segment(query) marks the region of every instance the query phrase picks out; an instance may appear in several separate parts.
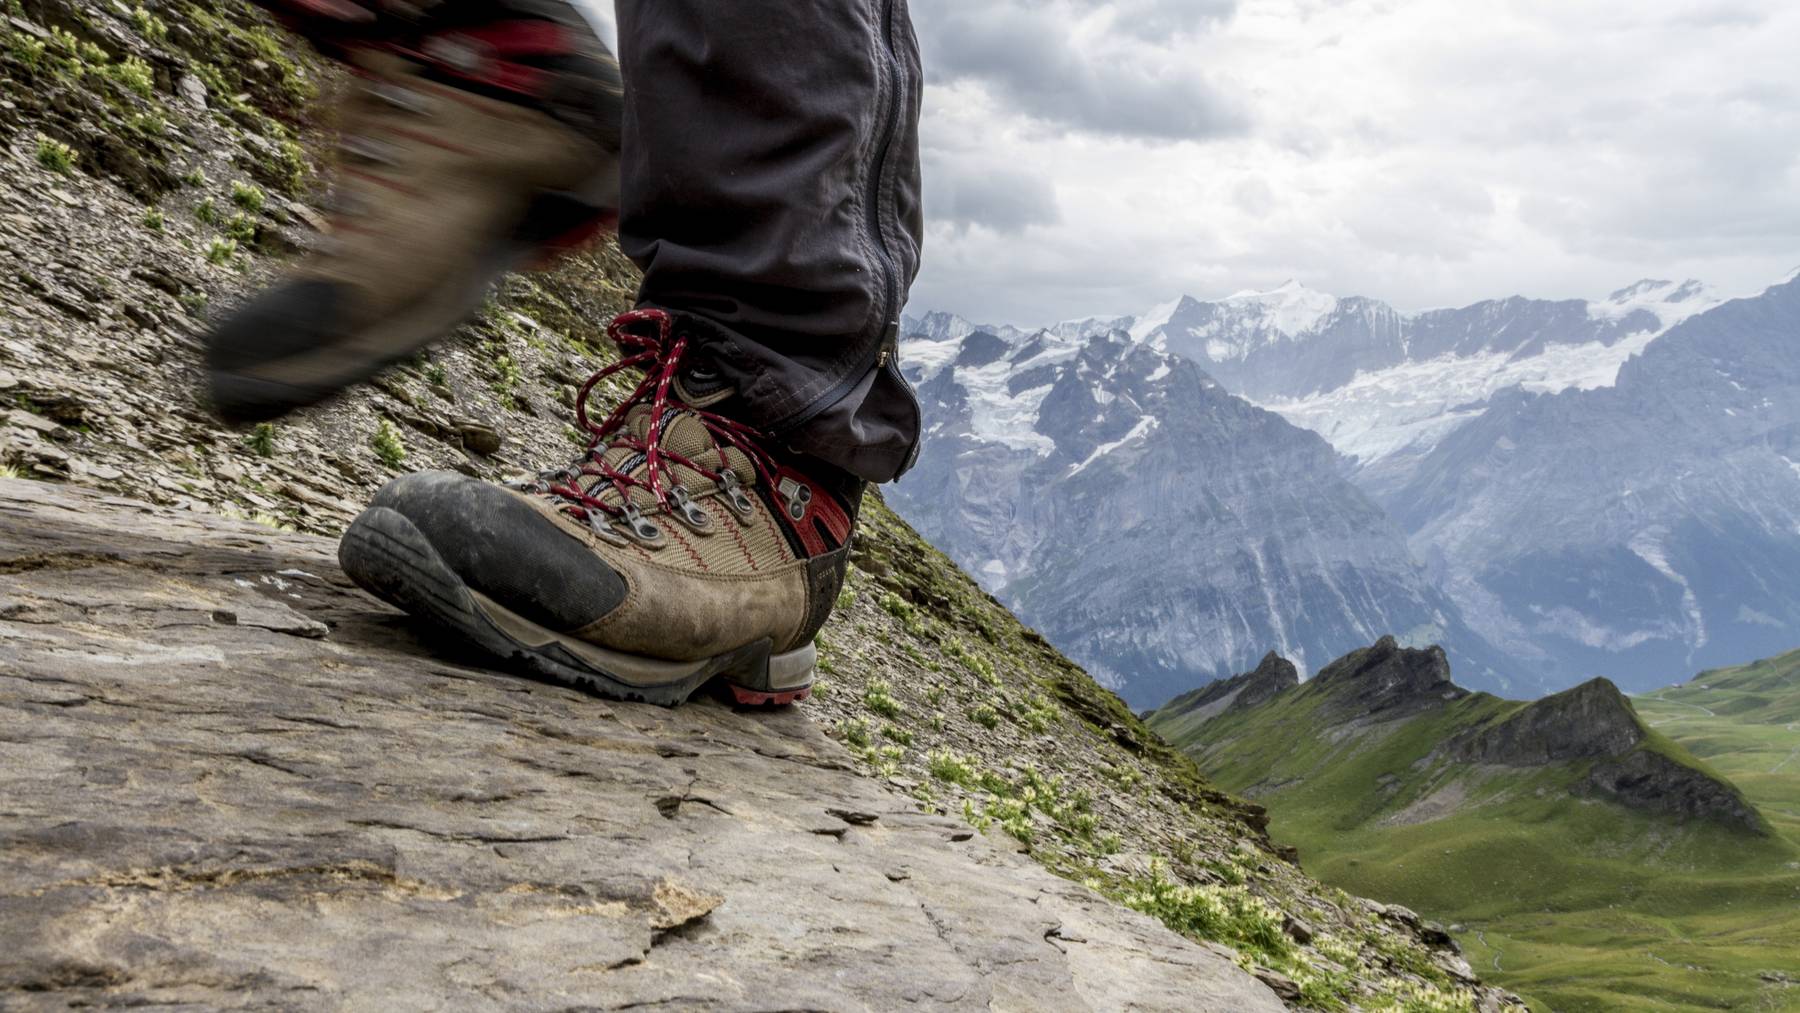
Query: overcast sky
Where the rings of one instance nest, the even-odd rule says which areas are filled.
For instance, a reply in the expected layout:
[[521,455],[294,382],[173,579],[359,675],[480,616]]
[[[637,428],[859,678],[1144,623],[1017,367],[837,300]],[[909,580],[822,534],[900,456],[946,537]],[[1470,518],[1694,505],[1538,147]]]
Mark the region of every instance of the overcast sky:
[[1516,293],[1550,297],[1598,297],[1641,277],[1699,277],[1732,294],[1758,291],[1800,263],[1800,4],[1789,0],[959,0],[911,0],[929,78],[924,128],[930,244],[911,310],[948,309],[984,322],[1043,323],[1079,315],[1135,313],[1183,292],[1206,298],[1294,279],[1337,294],[1365,294],[1411,309]]
[[1598,297],[1643,277],[1698,277],[1731,294],[1758,292],[1800,263],[1800,1],[1772,0],[910,0],[928,76],[923,133],[930,237],[910,310],[947,309],[983,322],[1037,324],[1078,316],[1136,313],[1183,293],[1209,298],[1297,279],[1317,289],[1382,298],[1406,310],[1499,296]]

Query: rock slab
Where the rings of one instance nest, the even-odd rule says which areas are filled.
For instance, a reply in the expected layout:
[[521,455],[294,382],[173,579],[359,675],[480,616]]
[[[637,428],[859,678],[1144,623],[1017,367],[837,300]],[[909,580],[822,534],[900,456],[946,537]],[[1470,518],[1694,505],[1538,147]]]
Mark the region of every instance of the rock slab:
[[55,485],[0,480],[0,1008],[166,1004],[187,1007],[817,1010],[1282,1010],[1273,992],[1228,960],[1086,890],[854,773],[844,752],[797,710],[752,713],[705,701],[675,711],[610,703],[494,671],[444,645],[422,643],[402,617],[359,592],[336,568],[333,542]]

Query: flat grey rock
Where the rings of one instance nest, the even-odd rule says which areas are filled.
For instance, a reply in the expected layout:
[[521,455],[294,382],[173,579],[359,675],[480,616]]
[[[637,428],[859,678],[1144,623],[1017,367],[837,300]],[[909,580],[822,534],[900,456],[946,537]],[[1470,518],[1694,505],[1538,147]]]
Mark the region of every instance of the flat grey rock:
[[46,484],[0,480],[0,1008],[166,1005],[248,1008],[1231,1010],[1282,1010],[1269,988],[1224,958],[1090,892],[854,773],[847,754],[810,723],[804,709],[746,713],[706,700],[675,711],[610,703],[482,668],[481,660],[421,642],[403,618],[356,590],[337,569],[333,542]]

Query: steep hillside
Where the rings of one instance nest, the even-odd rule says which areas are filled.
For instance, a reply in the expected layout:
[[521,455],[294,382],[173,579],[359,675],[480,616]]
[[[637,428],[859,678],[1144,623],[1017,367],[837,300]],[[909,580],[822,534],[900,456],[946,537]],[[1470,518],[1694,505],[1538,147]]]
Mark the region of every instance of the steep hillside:
[[[104,721],[186,707],[186,666],[215,657],[202,639],[217,625],[235,657],[277,644],[286,681],[294,720],[257,724],[215,699],[183,725],[149,721],[143,762],[177,747],[181,777],[224,784],[253,808],[292,789],[325,793],[305,810],[311,853],[271,829],[237,852],[193,846],[185,809],[152,798],[136,820],[119,815],[118,755],[22,765],[7,790],[9,812],[32,778],[51,778],[33,813],[67,776],[113,779],[83,788],[88,823],[163,828],[146,851],[112,852],[91,838],[8,828],[0,892],[19,945],[77,947],[90,927],[75,909],[58,935],[29,920],[44,893],[132,902],[136,945],[193,929],[194,904],[273,906],[339,889],[349,900],[427,905],[464,897],[456,924],[478,933],[517,915],[617,919],[606,951],[568,974],[625,973],[662,988],[647,946],[717,945],[687,893],[605,878],[607,855],[580,838],[642,785],[620,839],[673,863],[695,861],[740,891],[718,923],[749,931],[734,910],[782,901],[782,878],[746,884],[724,853],[682,821],[721,818],[799,865],[781,874],[824,873],[819,848],[875,844],[884,883],[851,882],[860,913],[884,905],[907,926],[886,936],[878,919],[853,927],[889,959],[921,938],[944,976],[906,994],[921,972],[875,982],[861,1000],[877,1009],[963,982],[967,961],[1014,967],[1006,945],[1044,948],[1018,967],[1080,963],[1101,982],[1158,953],[1217,972],[1220,955],[1249,969],[1291,1005],[1319,1008],[1497,1010],[1505,995],[1479,985],[1444,936],[1409,916],[1319,885],[1263,833],[1263,810],[1222,794],[1112,696],[1015,619],[871,496],[849,586],[822,641],[824,682],[810,705],[760,721],[704,702],[692,713],[607,705],[471,669],[478,659],[437,655],[384,607],[347,589],[329,568],[329,537],[383,481],[404,470],[438,467],[494,479],[574,456],[568,423],[575,385],[609,357],[600,326],[632,297],[634,274],[613,248],[595,250],[546,275],[510,279],[471,328],[372,385],[268,428],[221,430],[197,401],[196,341],[205,318],[267,277],[287,252],[319,240],[314,125],[300,118],[339,85],[241,4],[187,0],[117,10],[57,0],[28,0],[5,21],[0,44],[0,240],[9,258],[0,283],[0,466],[9,501],[0,648],[43,669],[27,679],[0,665],[9,713],[56,718],[6,735],[60,756]],[[1125,933],[1122,965],[1048,925],[931,921],[911,899],[941,853],[906,862],[904,849],[941,833],[1032,860],[963,858],[1000,895],[1037,894],[1037,869],[1063,876],[1053,895],[1081,910],[1103,898],[1152,914],[1205,947]],[[157,976],[133,983],[118,962],[93,959],[0,961],[9,988],[67,989],[64,999],[204,1001],[203,988],[266,987],[251,955],[214,975],[209,950],[180,935],[182,949],[157,949]],[[444,790],[430,770],[463,733],[523,742],[518,784]],[[353,777],[334,772],[358,733],[359,691],[410,763]],[[489,864],[455,865],[463,847],[554,850],[559,861],[513,891]],[[100,137],[157,120],[150,188],[137,190]],[[471,984],[502,1005],[540,983],[470,949]],[[783,780],[786,771],[853,803],[813,824],[790,819],[805,792]],[[181,649],[163,653],[132,611],[94,599],[109,593],[164,610]],[[985,1009],[996,986],[991,972],[939,1005]],[[56,673],[70,654],[123,659],[117,669]],[[795,991],[795,1004],[841,1008],[844,996]],[[349,949],[290,951],[310,961],[363,959]],[[293,161],[294,172],[262,178],[265,151]],[[338,864],[316,861],[321,839],[353,855]],[[1107,1007],[1105,994],[1075,991],[1069,1005]],[[60,848],[90,864],[74,871],[51,866]],[[1034,978],[1043,994],[1065,995],[1066,979]],[[398,966],[409,988],[443,987]],[[432,713],[442,679],[454,714]],[[338,664],[375,675],[342,684]],[[1106,925],[1137,924],[1104,904]]]
[[1153,705],[1204,682],[1247,668],[1272,648],[1308,671],[1351,648],[1390,633],[1416,643],[1443,642],[1478,685],[1529,693],[1539,688],[1519,680],[1430,583],[1383,512],[1338,473],[1338,460],[1326,442],[1227,392],[1189,361],[1118,331],[1066,338],[1050,331],[1011,339],[974,331],[940,340],[919,336],[904,343],[906,368],[916,380],[929,436],[917,467],[891,493],[895,508],[1037,628],[1135,706]]
[[1800,650],[1747,665],[1703,672],[1686,683],[1633,698],[1634,707],[1652,727],[1730,777],[1789,839],[1800,845]]
[[1276,693],[1260,705],[1217,711],[1176,704],[1151,716],[1151,727],[1189,751],[1220,782],[1269,806],[1275,835],[1297,842],[1308,870],[1348,890],[1377,892],[1449,921],[1479,964],[1499,980],[1560,1011],[1641,1007],[1701,1009],[1728,1003],[1778,1004],[1786,960],[1800,940],[1800,849],[1778,836],[1737,787],[1641,720],[1617,689],[1603,679],[1527,704],[1457,687],[1442,652],[1405,650],[1388,641],[1338,660],[1308,683]]

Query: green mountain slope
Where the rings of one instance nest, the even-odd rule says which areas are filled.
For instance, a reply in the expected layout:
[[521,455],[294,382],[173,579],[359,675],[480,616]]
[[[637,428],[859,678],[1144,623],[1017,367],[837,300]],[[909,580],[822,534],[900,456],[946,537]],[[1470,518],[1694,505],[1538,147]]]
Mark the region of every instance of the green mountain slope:
[[1740,667],[1703,672],[1687,683],[1634,698],[1634,705],[1648,724],[1731,778],[1789,840],[1800,845],[1800,654],[1800,650]]
[[1800,945],[1800,847],[1777,833],[1738,789],[1694,754],[1643,721],[1612,685],[1602,680],[1529,704],[1465,691],[1451,683],[1441,652],[1401,650],[1391,640],[1343,658],[1309,681],[1242,708],[1192,693],[1151,716],[1151,727],[1191,754],[1220,784],[1269,805],[1274,835],[1299,845],[1307,871],[1346,890],[1396,900],[1456,924],[1471,961],[1485,974],[1555,1010],[1786,1008],[1800,1005],[1800,991],[1785,991]]

